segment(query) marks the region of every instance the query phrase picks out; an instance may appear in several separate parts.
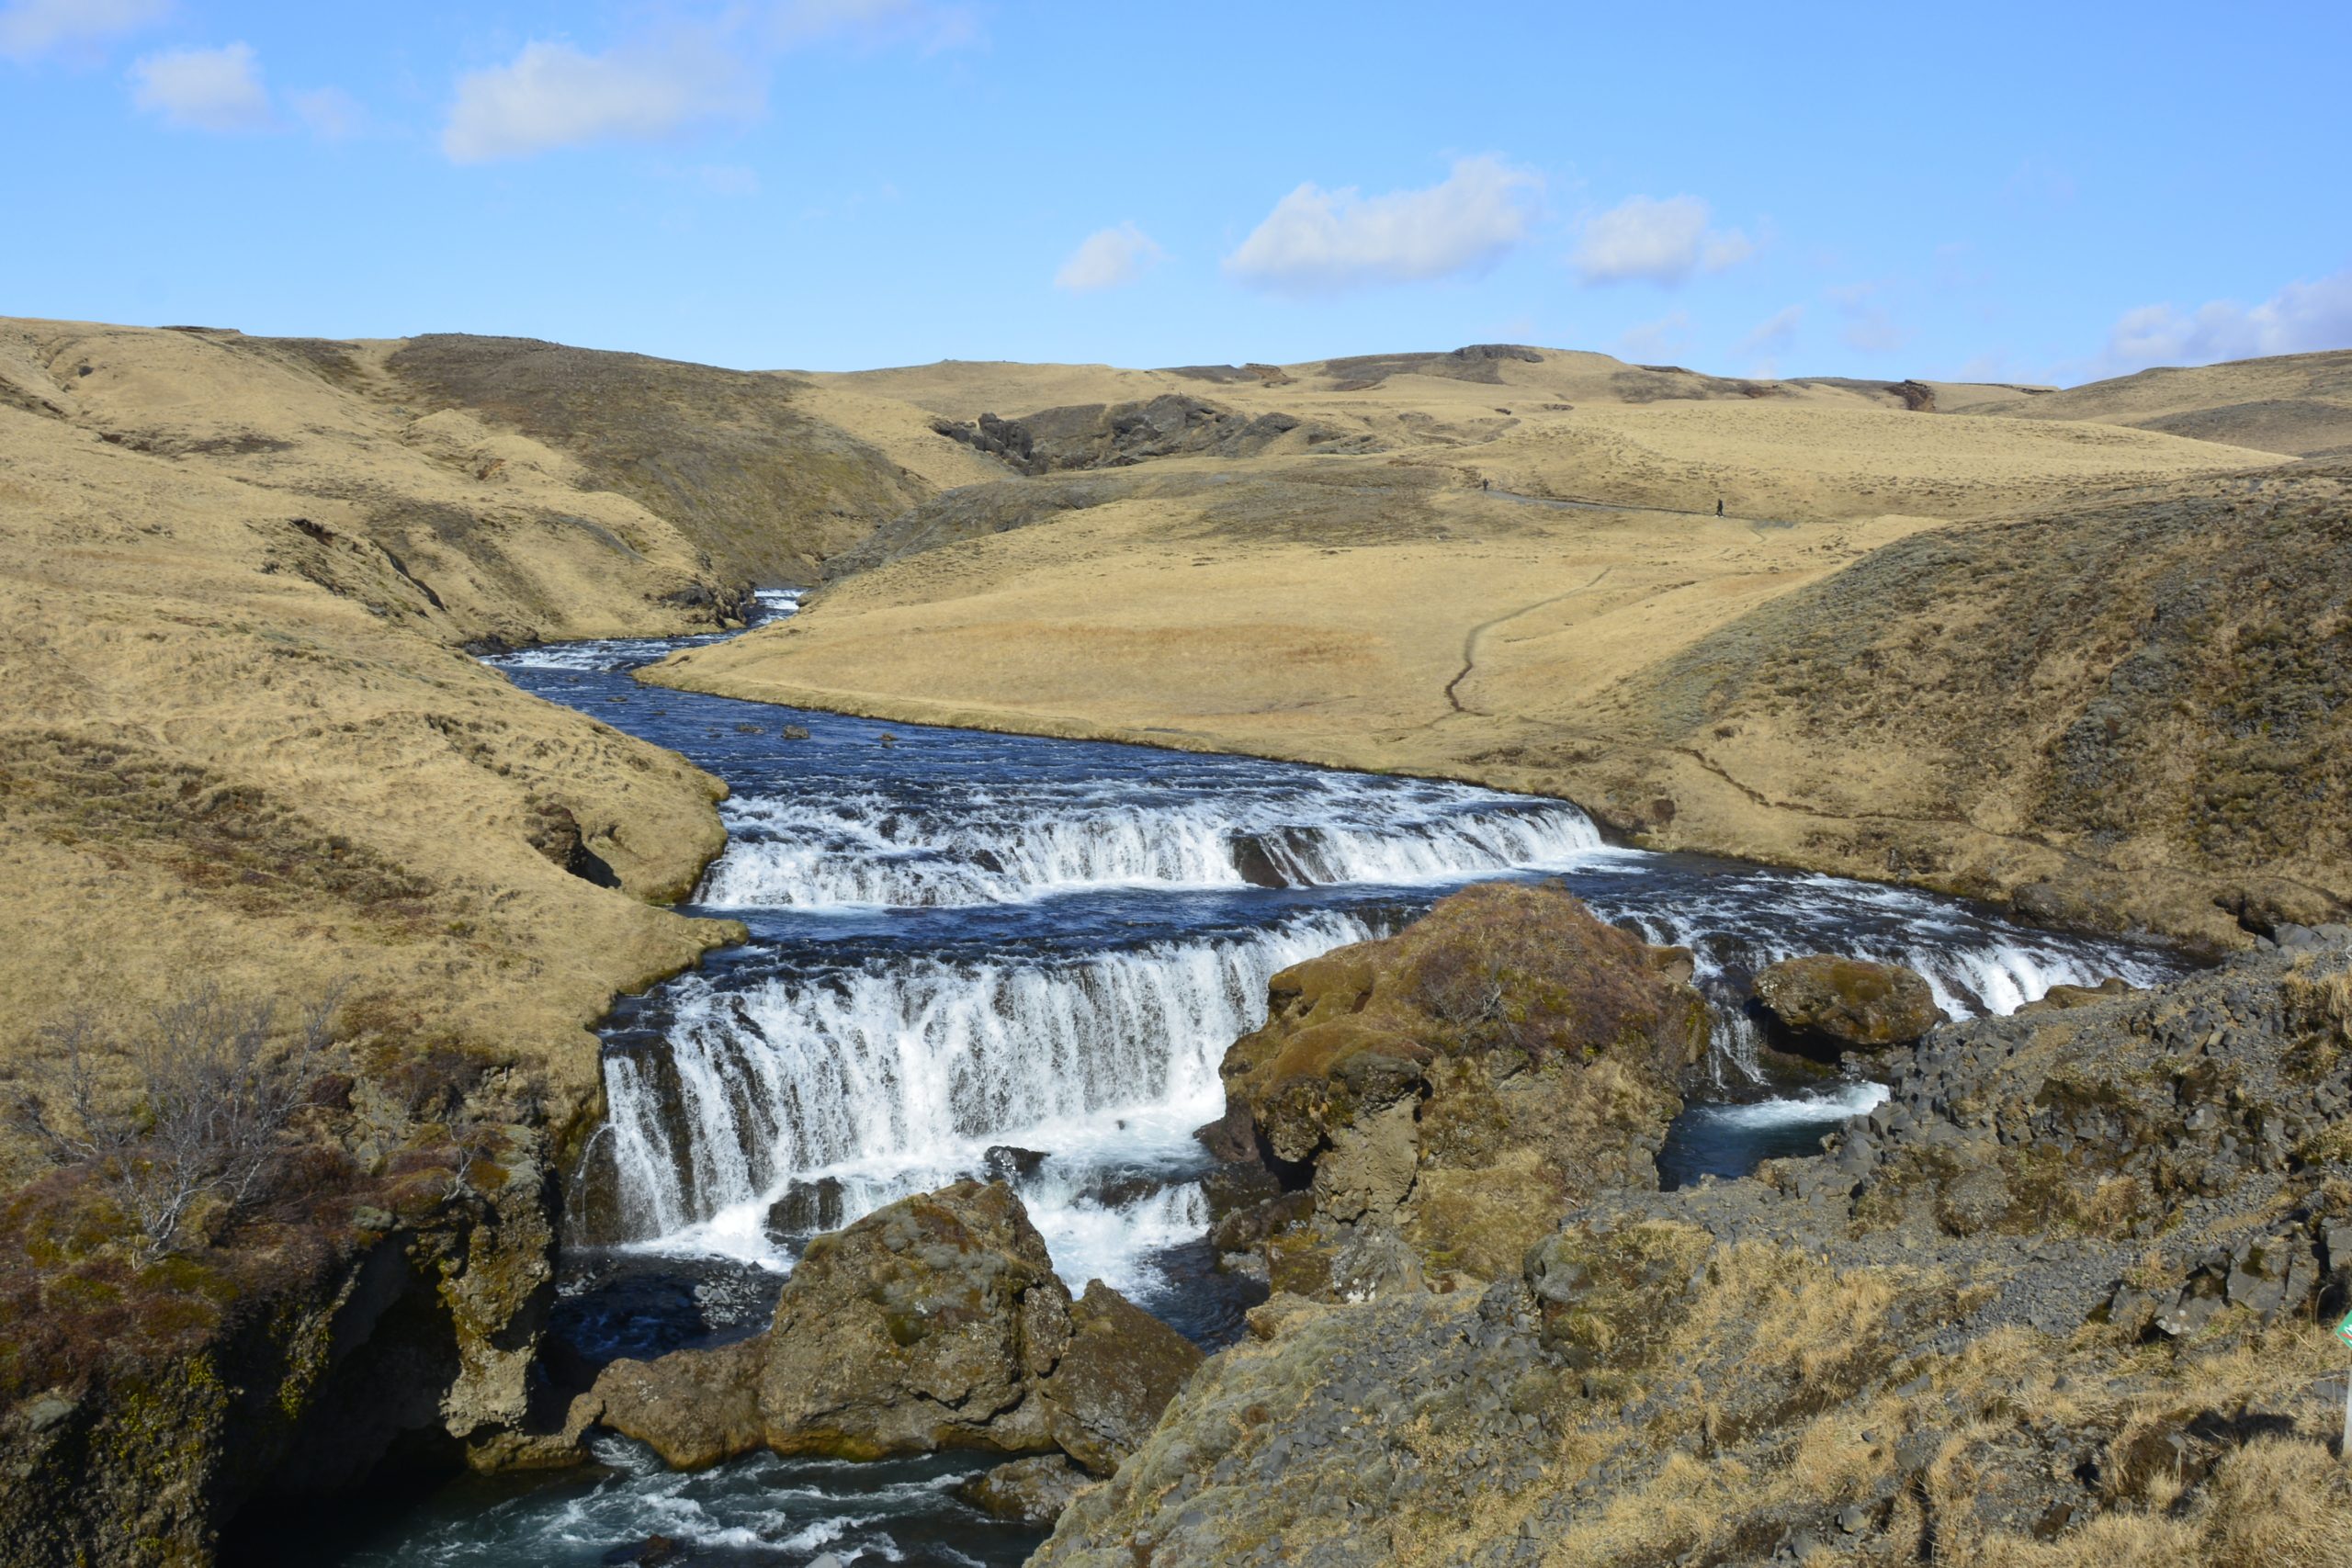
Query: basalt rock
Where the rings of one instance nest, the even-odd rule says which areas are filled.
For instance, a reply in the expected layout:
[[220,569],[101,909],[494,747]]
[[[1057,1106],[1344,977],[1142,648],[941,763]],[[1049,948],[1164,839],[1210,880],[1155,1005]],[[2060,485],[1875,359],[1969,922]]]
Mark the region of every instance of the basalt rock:
[[769,1208],[765,1227],[773,1237],[784,1238],[808,1236],[840,1227],[844,1214],[845,1188],[839,1179],[828,1177],[812,1181],[794,1180]]
[[1046,1403],[1048,1430],[1062,1451],[1096,1474],[1106,1475],[1148,1434],[1164,1408],[1205,1358],[1192,1342],[1096,1280],[1071,1307],[1068,1345],[1041,1391]]
[[2131,993],[2132,987],[2119,977],[2109,977],[2095,987],[2080,987],[2062,984],[2051,986],[2042,997],[2018,1009],[2018,1013],[2023,1015],[2063,1010],[2090,1005]]
[[1007,1461],[956,1487],[956,1497],[996,1517],[1035,1527],[1051,1525],[1076,1497],[1092,1484],[1095,1480],[1058,1453]]
[[[449,1152],[421,1133],[398,1150],[411,1169],[364,1188],[322,1180],[297,1226],[277,1219],[250,1223],[223,1247],[188,1247],[148,1271],[120,1340],[70,1346],[85,1363],[52,1384],[0,1404],[0,1563],[206,1563],[237,1513],[351,1490],[391,1452],[427,1467],[496,1469],[570,1461],[570,1444],[533,1433],[532,1367],[554,1290],[552,1203],[539,1133],[523,1124],[458,1122],[476,1156],[462,1170],[428,1162]],[[19,1319],[5,1334],[12,1373],[36,1364],[40,1336]]]
[[1034,1175],[1043,1165],[1046,1157],[1046,1152],[1010,1145],[991,1145],[983,1152],[982,1166],[990,1179],[1009,1184],[1018,1179]]
[[1783,960],[1758,972],[1754,981],[1757,998],[1789,1040],[1803,1051],[1878,1050],[1916,1041],[1946,1018],[1925,978],[1906,967],[1849,957],[1817,955]]
[[[1221,1247],[1257,1243],[1275,1285],[1305,1294],[1359,1293],[1455,1271],[1480,1280],[1510,1272],[1551,1217],[1581,1196],[1610,1186],[1656,1187],[1653,1155],[1679,1103],[1676,1085],[1707,1045],[1707,1006],[1687,982],[1687,953],[1654,948],[1600,920],[1558,886],[1487,885],[1453,895],[1394,938],[1341,948],[1283,971],[1271,982],[1268,1023],[1230,1048],[1223,1064],[1228,1114],[1206,1139],[1219,1152],[1252,1152],[1293,1186],[1311,1191],[1312,1214],[1297,1216],[1295,1202],[1227,1216],[1218,1227]],[[1400,1237],[1413,1256],[1408,1265],[1383,1237]]]
[[619,1359],[600,1373],[592,1394],[576,1403],[568,1427],[575,1438],[592,1422],[601,1421],[648,1445],[673,1469],[701,1469],[762,1446],[764,1431],[756,1398],[767,1346],[756,1337],[713,1348],[684,1348],[650,1361]]
[[723,1349],[677,1351],[650,1362],[616,1361],[572,1407],[571,1431],[599,1425],[647,1442],[675,1466],[694,1468],[752,1450],[863,1460],[956,1449],[1017,1454],[1064,1451],[1087,1468],[1106,1472],[1136,1444],[1202,1357],[1189,1342],[1098,1281],[1074,1304],[1019,1201],[1002,1183],[967,1181],[892,1204],[808,1245],[785,1288],[769,1331]]

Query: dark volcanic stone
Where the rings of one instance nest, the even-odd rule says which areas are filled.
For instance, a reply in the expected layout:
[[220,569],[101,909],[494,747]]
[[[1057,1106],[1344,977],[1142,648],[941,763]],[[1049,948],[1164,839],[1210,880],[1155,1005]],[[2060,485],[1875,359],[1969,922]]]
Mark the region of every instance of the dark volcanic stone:
[[1045,1152],[1009,1145],[993,1145],[985,1150],[982,1156],[982,1169],[990,1179],[1011,1183],[1017,1179],[1035,1175],[1046,1157]]
[[812,1181],[794,1181],[770,1207],[766,1224],[769,1234],[779,1238],[806,1236],[839,1228],[844,1220],[844,1188],[839,1179],[828,1177]]

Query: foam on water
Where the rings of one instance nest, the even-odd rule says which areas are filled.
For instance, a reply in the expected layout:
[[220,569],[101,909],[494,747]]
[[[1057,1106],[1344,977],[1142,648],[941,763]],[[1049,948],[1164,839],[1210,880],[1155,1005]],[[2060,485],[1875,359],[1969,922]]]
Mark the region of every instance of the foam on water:
[[1266,799],[1194,795],[1139,805],[1115,790],[1038,792],[1009,798],[978,786],[915,805],[876,795],[744,798],[727,807],[731,845],[707,874],[697,901],[716,908],[943,908],[1008,902],[1080,888],[1158,886],[1178,888],[1415,884],[1452,880],[1512,868],[1561,869],[1605,850],[1598,831],[1583,812],[1565,804],[1531,802],[1466,786],[1320,776]]
[[597,1471],[592,1480],[500,1501],[460,1518],[423,1518],[395,1539],[343,1559],[347,1564],[407,1568],[500,1568],[526,1561],[540,1568],[589,1568],[658,1534],[692,1546],[695,1556],[788,1568],[830,1551],[844,1564],[907,1562],[1009,1564],[1021,1561],[1036,1537],[1031,1531],[995,1526],[951,1497],[954,1485],[987,1468],[985,1461],[927,1460],[864,1465],[837,1461],[786,1461],[763,1455],[699,1472],[669,1472],[650,1451],[627,1439],[601,1435],[589,1440]]
[[1838,1123],[1859,1115],[1866,1115],[1891,1097],[1887,1087],[1874,1082],[1855,1082],[1826,1093],[1811,1092],[1794,1097],[1775,1097],[1752,1103],[1702,1108],[1702,1112],[1724,1126],[1757,1130]]
[[772,978],[741,990],[695,976],[673,984],[673,1023],[659,1051],[608,1053],[604,1063],[609,1116],[592,1157],[610,1160],[627,1224],[637,1236],[705,1249],[739,1250],[751,1220],[793,1178],[839,1176],[857,1213],[977,1165],[983,1147],[1027,1136],[1047,1150],[1065,1150],[1116,1129],[1141,1143],[1145,1127],[1190,1129],[1222,1111],[1217,1066],[1227,1044],[1263,1021],[1267,980],[1282,967],[1375,932],[1356,916],[1318,912],[1244,936],[1151,945],[1060,964],[909,962],[872,965],[830,976]]

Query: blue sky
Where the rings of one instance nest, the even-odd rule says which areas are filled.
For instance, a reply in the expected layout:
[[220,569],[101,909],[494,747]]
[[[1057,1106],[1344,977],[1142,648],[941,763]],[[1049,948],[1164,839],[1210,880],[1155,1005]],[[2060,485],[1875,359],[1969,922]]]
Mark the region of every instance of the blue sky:
[[241,4],[229,0],[0,0],[0,195],[15,231],[0,247],[0,313],[348,336],[503,332],[743,367],[848,368],[954,357],[1162,364],[1306,358],[1508,339],[1728,372],[2077,381],[2144,366],[2352,345],[2351,6],[2133,6],[1035,5],[1010,0],[728,0],[708,4]]

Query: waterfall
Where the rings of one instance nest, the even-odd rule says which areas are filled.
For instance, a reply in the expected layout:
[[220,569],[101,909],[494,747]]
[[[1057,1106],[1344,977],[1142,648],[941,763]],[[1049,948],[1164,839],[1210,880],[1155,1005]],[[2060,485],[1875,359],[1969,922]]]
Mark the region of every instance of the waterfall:
[[1216,1118],[1223,1107],[1218,1066],[1229,1043],[1263,1021],[1267,983],[1282,967],[1378,932],[1353,915],[1325,911],[1244,935],[1165,942],[1048,964],[1022,960],[877,962],[832,975],[772,977],[739,989],[697,975],[673,983],[668,1034],[656,1046],[609,1049],[604,1061],[608,1118],[599,1153],[610,1159],[625,1229],[648,1240],[766,1200],[793,1175],[861,1166],[895,1173],[888,1179],[852,1184],[845,1201],[861,1213],[910,1179],[972,1168],[989,1144],[1069,1145],[1075,1123],[1102,1122],[1125,1113],[1186,1127]]
[[1957,920],[1950,908],[1906,891],[1809,877],[1764,882],[1765,899],[1747,886],[1717,902],[1686,897],[1662,906],[1596,896],[1595,908],[1656,944],[1688,946],[1694,955],[1693,980],[1713,1009],[1708,1071],[1717,1088],[1751,1088],[1767,1081],[1758,1055],[1760,1035],[1747,1009],[1754,973],[1784,959],[1827,952],[1910,967],[1927,981],[1938,1005],[1953,1020],[2011,1013],[2058,985],[2092,986],[2112,976],[2136,987],[2156,984],[2170,971],[2161,963],[2112,942]]
[[1597,829],[1582,811],[1563,804],[1533,804],[1465,786],[1350,782],[1262,801],[1198,796],[1147,805],[1096,799],[1000,803],[975,790],[919,809],[873,795],[748,798],[728,806],[731,846],[707,875],[697,901],[711,908],[958,907],[1017,901],[1086,887],[1153,886],[1193,888],[1412,884],[1522,868],[1563,867],[1604,848]]

